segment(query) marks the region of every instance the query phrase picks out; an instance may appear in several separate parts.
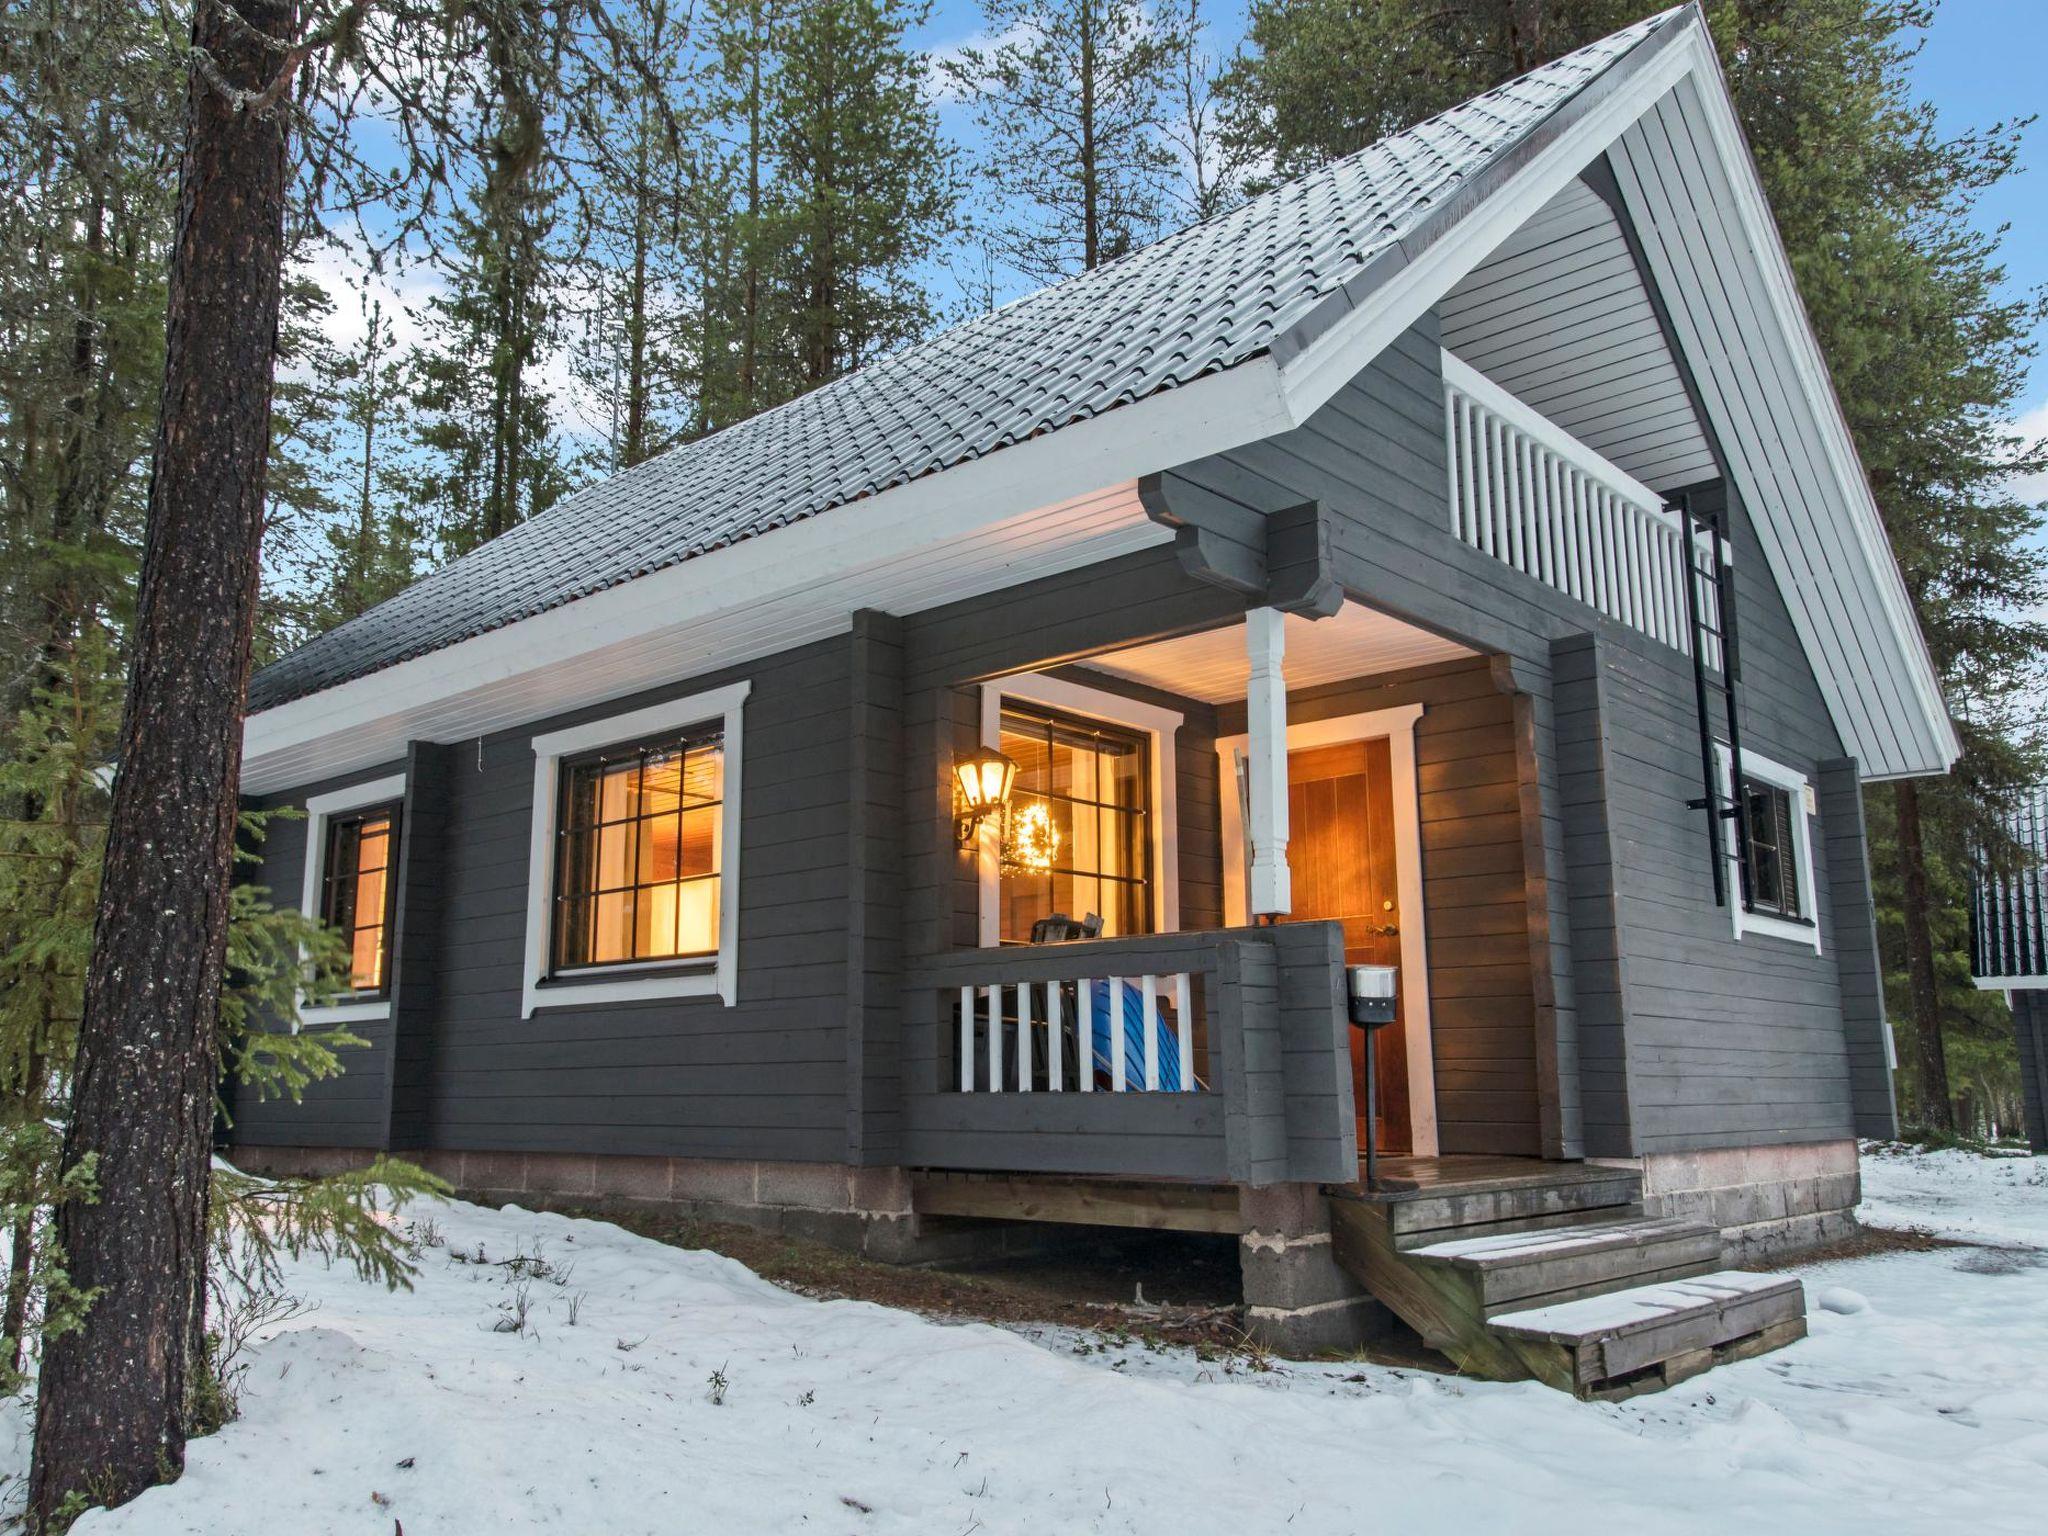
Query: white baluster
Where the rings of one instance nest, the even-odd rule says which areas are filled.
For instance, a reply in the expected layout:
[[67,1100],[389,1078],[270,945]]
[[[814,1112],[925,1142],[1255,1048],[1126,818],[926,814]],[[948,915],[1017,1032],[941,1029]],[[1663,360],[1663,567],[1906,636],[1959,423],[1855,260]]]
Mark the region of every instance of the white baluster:
[[1064,1059],[1062,1021],[1062,995],[1060,983],[1055,980],[1046,982],[1047,1000],[1048,1059],[1049,1090],[1055,1092],[1063,1091],[1063,1077]]
[[1111,1049],[1111,1065],[1112,1091],[1121,1093],[1127,1090],[1127,1071],[1125,1030],[1123,1026],[1124,1010],[1124,979],[1112,976],[1109,980],[1107,1026]]
[[1475,527],[1472,542],[1485,553],[1492,554],[1491,507],[1492,496],[1491,427],[1490,419],[1476,405],[1473,410],[1474,424],[1474,454],[1477,473],[1477,494],[1474,504]]
[[1077,985],[1077,1068],[1080,1092],[1093,1092],[1095,1065],[1093,1051],[1093,980],[1084,977]]
[[987,1010],[987,1058],[990,1082],[989,1091],[994,1094],[1002,1092],[1003,1068],[1000,988],[996,985],[989,985],[984,988]]
[[1189,974],[1182,972],[1173,976],[1177,1038],[1179,1057],[1179,1078],[1182,1091],[1192,1091],[1196,1085],[1193,1071],[1191,989]]
[[1016,1056],[1018,1092],[1031,1092],[1033,1078],[1031,1044],[1031,989],[1029,983],[1019,982],[1015,988],[1018,1022]]
[[962,1092],[973,1092],[974,1058],[974,994],[972,986],[963,986],[959,989],[960,999],[959,1049],[959,1087]]
[[1159,1087],[1159,1070],[1157,1028],[1158,1021],[1157,1008],[1156,977],[1146,973],[1141,980],[1141,1018],[1143,1033],[1143,1062],[1145,1091],[1156,1092]]

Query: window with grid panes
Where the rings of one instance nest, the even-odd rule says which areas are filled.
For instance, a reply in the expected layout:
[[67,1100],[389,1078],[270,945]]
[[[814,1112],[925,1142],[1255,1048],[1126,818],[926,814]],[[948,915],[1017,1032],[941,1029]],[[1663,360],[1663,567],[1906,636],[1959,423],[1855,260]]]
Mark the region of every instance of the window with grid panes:
[[1078,921],[1093,912],[1102,916],[1105,937],[1153,932],[1151,781],[1148,741],[1143,734],[1006,701],[1000,716],[1000,749],[1019,765],[1011,803],[1013,816],[1037,802],[1045,806],[1059,842],[1049,870],[1019,868],[1006,861],[998,876],[1001,942],[1028,942],[1034,922],[1058,912]]
[[557,970],[714,956],[719,947],[723,798],[723,740],[712,730],[598,753],[563,763],[555,868],[553,966]]
[[322,867],[321,916],[323,923],[339,932],[348,948],[347,990],[363,999],[380,996],[388,990],[388,971],[395,903],[394,876],[400,812],[395,805],[357,810],[327,821],[325,858]]

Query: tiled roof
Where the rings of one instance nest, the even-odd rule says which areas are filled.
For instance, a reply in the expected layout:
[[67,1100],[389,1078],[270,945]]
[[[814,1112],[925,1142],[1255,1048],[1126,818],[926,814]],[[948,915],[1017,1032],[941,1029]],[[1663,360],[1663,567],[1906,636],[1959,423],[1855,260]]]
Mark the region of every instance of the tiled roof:
[[1676,13],[1652,18],[1111,264],[1052,285],[767,412],[586,488],[261,671],[251,682],[249,709],[258,712],[427,653],[1238,364],[1320,328],[1320,305]]

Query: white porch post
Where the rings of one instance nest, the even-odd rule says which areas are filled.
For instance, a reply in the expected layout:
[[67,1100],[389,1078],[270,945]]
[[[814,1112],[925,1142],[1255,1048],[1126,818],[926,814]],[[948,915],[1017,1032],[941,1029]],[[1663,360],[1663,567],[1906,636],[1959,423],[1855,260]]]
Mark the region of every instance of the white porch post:
[[1249,836],[1252,850],[1249,903],[1252,920],[1287,914],[1291,909],[1291,880],[1287,857],[1288,829],[1287,734],[1283,615],[1276,609],[1261,606],[1246,613],[1246,639],[1249,667],[1247,694]]

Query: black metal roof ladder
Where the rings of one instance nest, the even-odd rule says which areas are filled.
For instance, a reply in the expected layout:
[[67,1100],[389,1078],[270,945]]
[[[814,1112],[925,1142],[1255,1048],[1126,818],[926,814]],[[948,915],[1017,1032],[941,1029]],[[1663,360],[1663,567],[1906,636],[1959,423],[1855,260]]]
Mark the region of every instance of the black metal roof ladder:
[[[1739,899],[1746,907],[1752,895],[1737,687],[1740,672],[1734,593],[1725,531],[1719,514],[1697,511],[1688,493],[1671,508],[1683,526],[1689,574],[1686,593],[1704,796],[1687,802],[1690,809],[1705,811],[1710,868],[1716,905],[1727,906],[1729,898],[1723,825],[1732,825]],[[1722,695],[1729,759],[1725,788],[1716,758],[1716,743],[1710,698],[1715,687]],[[1710,680],[1710,664],[1718,681]]]

